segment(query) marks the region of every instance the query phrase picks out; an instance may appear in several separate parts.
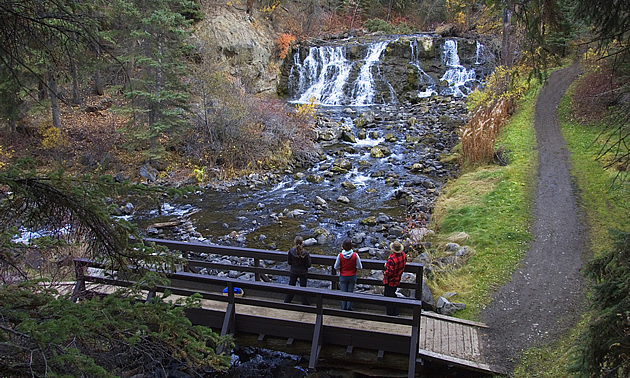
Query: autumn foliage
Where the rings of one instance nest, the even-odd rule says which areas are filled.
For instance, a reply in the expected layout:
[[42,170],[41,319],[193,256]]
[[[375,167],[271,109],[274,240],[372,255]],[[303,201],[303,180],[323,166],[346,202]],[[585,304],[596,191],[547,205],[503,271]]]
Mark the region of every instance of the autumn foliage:
[[278,46],[280,59],[284,59],[286,56],[288,52],[290,45],[296,38],[295,36],[289,33],[283,33],[277,38],[276,42]]

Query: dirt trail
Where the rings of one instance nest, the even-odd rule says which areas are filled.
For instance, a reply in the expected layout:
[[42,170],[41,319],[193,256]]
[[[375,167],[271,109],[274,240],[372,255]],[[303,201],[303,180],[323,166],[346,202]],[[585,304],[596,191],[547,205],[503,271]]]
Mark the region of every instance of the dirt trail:
[[582,256],[586,249],[587,238],[582,224],[570,174],[570,161],[566,143],[561,133],[557,117],[557,107],[565,91],[580,72],[579,64],[553,72],[544,88],[540,92],[535,111],[535,123],[539,160],[537,192],[534,207],[534,223],[532,227],[533,240],[529,250],[509,282],[495,293],[492,301],[482,313],[483,320],[490,328],[484,338],[484,354],[492,364],[500,366],[507,371],[512,371],[521,352],[533,346],[553,340],[578,320],[584,305],[584,281],[579,271],[583,263]]

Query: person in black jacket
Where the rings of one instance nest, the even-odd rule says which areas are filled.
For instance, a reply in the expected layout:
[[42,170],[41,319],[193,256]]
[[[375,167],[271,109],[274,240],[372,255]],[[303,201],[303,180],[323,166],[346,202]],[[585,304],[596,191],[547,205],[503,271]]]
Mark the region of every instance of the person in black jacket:
[[[288,252],[287,261],[290,266],[290,274],[289,285],[295,286],[299,277],[301,287],[307,287],[308,268],[311,266],[311,258],[308,252],[303,249],[303,238],[297,235],[294,240],[294,246]],[[288,293],[284,302],[288,303],[292,302],[294,295]],[[308,297],[302,295],[302,305],[309,305]]]

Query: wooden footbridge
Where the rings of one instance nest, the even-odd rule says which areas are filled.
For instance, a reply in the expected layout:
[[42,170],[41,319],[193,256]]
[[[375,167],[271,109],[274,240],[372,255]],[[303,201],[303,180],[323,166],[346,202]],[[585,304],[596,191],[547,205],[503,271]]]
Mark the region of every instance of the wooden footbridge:
[[[379,361],[391,354],[405,357],[408,378],[417,376],[426,362],[433,364],[443,363],[483,374],[496,374],[501,372],[485,363],[482,352],[480,333],[485,328],[484,324],[453,318],[422,310],[422,265],[409,263],[404,270],[416,274],[416,283],[401,283],[401,288],[412,290],[413,298],[392,298],[367,293],[345,293],[337,290],[292,286],[270,282],[269,275],[289,275],[288,271],[267,267],[271,262],[286,261],[286,252],[281,252],[154,239],[145,239],[145,243],[154,243],[165,246],[172,251],[180,251],[189,263],[182,270],[169,275],[170,286],[157,286],[148,291],[148,298],[167,289],[178,296],[189,296],[199,292],[203,298],[201,307],[188,310],[187,316],[193,324],[207,325],[222,335],[232,334],[239,338],[244,335],[254,335],[257,343],[264,343],[267,339],[282,340],[282,349],[288,350],[299,343],[310,345],[306,353],[309,368],[316,368],[322,360],[322,348],[343,348],[346,360],[351,361],[355,355],[373,355],[369,359]],[[88,274],[88,267],[101,267],[98,263],[84,259],[76,259],[77,282],[73,294],[73,299],[80,297],[84,291],[95,285],[129,286],[134,283],[123,279]],[[332,288],[337,288],[338,276],[333,268],[335,257],[311,254],[313,266],[331,267],[332,274],[309,274],[309,280],[329,281]],[[196,273],[203,268],[225,272],[234,271],[253,273],[254,281]],[[193,254],[197,256],[203,254],[225,256],[227,261],[233,256],[241,258],[246,264],[217,263],[189,258]],[[383,270],[385,260],[362,260],[364,269]],[[311,305],[305,305],[282,302],[286,294],[293,294],[295,303],[304,295],[309,297]],[[385,305],[396,305],[402,310],[399,317],[385,315]],[[358,284],[382,286],[382,281],[371,278],[358,278]],[[354,311],[339,310],[340,300],[354,301]],[[242,298],[234,295],[234,287],[242,288],[245,294]],[[222,293],[227,286],[227,296]]]

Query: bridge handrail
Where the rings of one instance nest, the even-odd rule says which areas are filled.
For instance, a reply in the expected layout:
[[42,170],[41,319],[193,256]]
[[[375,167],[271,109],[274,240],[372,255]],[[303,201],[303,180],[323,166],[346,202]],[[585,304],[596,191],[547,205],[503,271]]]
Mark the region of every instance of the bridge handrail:
[[[185,242],[162,239],[145,238],[144,241],[162,245],[172,250],[181,251],[184,258],[188,259],[188,266],[193,266],[224,270],[233,270],[254,273],[256,281],[260,280],[261,275],[266,274],[282,275],[286,276],[290,274],[288,270],[284,269],[264,268],[260,266],[260,260],[287,261],[287,252],[272,251],[249,248],[225,246],[193,242]],[[234,256],[254,259],[254,267],[239,265],[216,263],[189,258],[189,252]],[[339,278],[334,268],[336,256],[317,255],[311,254],[312,264],[330,266],[332,271],[330,275],[314,273],[309,273],[309,279],[327,280],[334,284],[338,282]],[[415,299],[421,299],[422,289],[422,280],[423,264],[413,263],[407,263],[404,271],[416,274],[416,283],[401,282],[400,287],[404,288],[415,289]],[[384,270],[385,260],[362,259],[363,269]],[[357,283],[383,286],[382,280],[358,277]]]
[[[413,299],[387,297],[373,294],[344,292],[328,289],[294,286],[269,282],[244,280],[186,272],[167,273],[168,278],[187,282],[211,284],[221,287],[238,287],[243,289],[254,290],[299,296],[303,295],[337,301],[351,301],[383,306],[394,306],[413,309],[422,307],[422,301]],[[75,265],[83,267],[76,270],[82,272],[78,278],[85,281],[111,285],[127,287],[133,285],[132,281],[85,274],[84,267],[104,268],[103,264],[94,260],[83,258],[78,258],[74,259]],[[235,303],[251,304],[255,302],[260,306],[265,307],[278,308],[295,311],[317,313],[317,307],[290,303],[282,303],[274,301],[244,297],[235,297],[231,300]],[[150,291],[162,292],[167,289],[174,293],[178,291],[191,295],[198,292],[203,298],[225,302],[231,302],[230,296],[219,293],[213,293],[201,290],[184,289],[179,287],[159,285],[153,288],[144,288]],[[367,314],[369,317],[376,318],[380,321],[391,323],[412,325],[411,319],[402,317],[394,317],[385,315]],[[330,313],[342,317],[362,318],[363,313],[350,311],[335,310]]]

